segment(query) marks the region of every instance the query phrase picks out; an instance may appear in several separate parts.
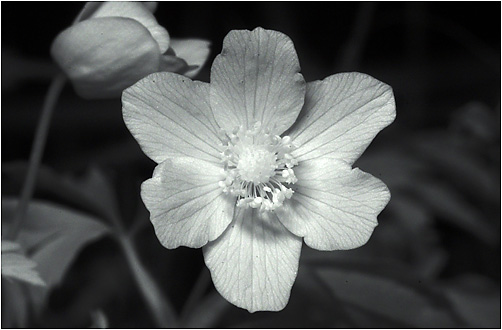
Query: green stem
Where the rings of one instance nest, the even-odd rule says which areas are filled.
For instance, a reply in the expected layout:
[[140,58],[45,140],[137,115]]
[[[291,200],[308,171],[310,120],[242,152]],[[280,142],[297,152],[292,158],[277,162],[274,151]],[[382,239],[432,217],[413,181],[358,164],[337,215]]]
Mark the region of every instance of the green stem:
[[13,225],[7,237],[14,240],[17,236],[21,227],[28,205],[33,193],[36,182],[38,171],[43,154],[52,117],[57,101],[66,81],[64,74],[60,74],[54,78],[49,88],[45,98],[40,119],[37,126],[29,161],[29,165],[27,175],[23,185],[19,204],[15,215]]

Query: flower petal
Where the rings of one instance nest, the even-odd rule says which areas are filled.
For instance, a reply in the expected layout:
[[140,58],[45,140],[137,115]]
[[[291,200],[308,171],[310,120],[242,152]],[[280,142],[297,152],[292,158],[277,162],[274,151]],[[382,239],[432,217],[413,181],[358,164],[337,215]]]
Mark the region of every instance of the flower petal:
[[[91,17],[105,2],[95,2],[91,1],[85,3],[82,9],[79,13],[75,19],[73,24],[75,24],[80,21],[85,20]],[[147,10],[153,13],[156,11],[158,3],[157,2],[149,1],[143,1],[139,3],[144,6]],[[115,15],[107,15],[110,16],[117,16]]]
[[282,310],[288,302],[291,288],[296,277],[302,243],[302,239],[288,232],[273,213],[261,213],[254,209],[236,207],[234,220],[222,236],[203,248],[205,262],[210,270],[215,287],[224,298],[239,307],[244,308],[251,312],[267,310],[272,311]]
[[182,246],[198,248],[219,237],[232,220],[235,201],[222,193],[218,183],[220,179],[220,168],[207,162],[187,157],[181,158],[169,159],[156,167],[152,178],[143,183],[141,189],[141,196],[148,210],[158,238],[165,247],[170,249]]
[[158,2],[154,1],[141,1],[140,4],[141,4],[147,8],[151,13],[154,13],[156,10],[158,6]]
[[59,34],[54,41],[51,48],[51,53],[54,59],[71,80],[77,93],[86,98],[101,98],[117,96],[125,89],[148,74],[158,70],[160,63],[160,55],[158,45],[144,26],[134,20],[126,18],[109,17],[107,18],[97,18],[80,22],[70,27]]
[[345,161],[351,164],[361,155],[379,131],[391,123],[395,117],[395,102],[391,87],[365,74],[353,72],[336,74],[321,81],[316,81],[308,84],[305,100],[305,104],[298,120],[288,133],[299,148],[294,151],[293,155],[300,161],[326,156]]
[[313,248],[320,250],[342,250],[355,248],[365,244],[371,235],[377,223],[377,216],[383,209],[390,199],[389,190],[383,182],[369,174],[357,169],[351,169],[350,165],[331,159],[325,158],[302,162],[294,170],[299,181],[294,185],[294,193],[291,200],[285,202],[283,207],[275,211],[277,215],[286,228],[296,235],[303,237],[306,244]]
[[186,61],[189,66],[193,67],[184,73],[185,76],[192,77],[196,76],[205,63],[209,55],[211,42],[206,40],[198,39],[171,39],[170,46],[174,51],[177,57],[179,57]]
[[177,56],[164,54],[161,58],[161,63],[159,72],[163,71],[177,73],[183,75],[183,72],[187,72],[188,66],[187,62],[183,59]]
[[233,30],[224,38],[222,53],[215,58],[211,71],[211,91],[210,101],[217,121],[221,127],[230,132],[237,126],[243,125],[247,129],[252,128],[257,121],[262,123],[264,128],[269,128],[271,132],[279,135],[291,126],[296,119],[304,102],[305,90],[305,82],[300,72],[300,67],[297,55],[292,42],[289,37],[279,32],[257,28],[252,31],[242,30]]
[[168,158],[182,156],[192,157],[220,164],[221,159],[220,152],[221,141],[218,135],[219,129],[214,119],[208,102],[209,94],[209,87],[207,83],[191,81],[190,79],[174,73],[163,72],[151,74],[123,92],[122,100],[124,121],[131,132],[138,141],[143,151],[156,162],[160,163]]
[[73,24],[75,24],[81,21],[88,19],[93,13],[99,9],[103,3],[104,2],[100,2],[88,1],[90,2],[86,2],[81,10],[74,20]]
[[159,25],[157,21],[147,5],[143,5],[141,2],[117,1],[106,1],[108,2],[103,2],[101,6],[91,14],[90,18],[103,17],[122,17],[134,19],[146,27],[152,36],[157,42],[159,46],[160,52],[162,55],[169,47],[169,35],[166,29]]

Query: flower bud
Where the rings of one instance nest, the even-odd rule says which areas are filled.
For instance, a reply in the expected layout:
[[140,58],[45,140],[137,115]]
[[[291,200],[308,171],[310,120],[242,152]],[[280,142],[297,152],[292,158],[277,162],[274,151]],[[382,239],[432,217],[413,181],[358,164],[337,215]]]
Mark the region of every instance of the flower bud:
[[209,42],[198,40],[193,45],[193,39],[186,42],[181,40],[175,42],[185,53],[187,46],[191,49],[188,59],[178,57],[175,49],[170,46],[171,41],[167,30],[158,24],[151,11],[155,9],[155,4],[135,2],[111,2],[95,3],[91,2],[86,4],[73,25],[61,32],[54,41],[51,47],[51,55],[71,81],[77,94],[85,98],[92,99],[118,97],[122,91],[150,73],[161,71],[169,71],[192,76],[196,74],[207,58],[209,51]]

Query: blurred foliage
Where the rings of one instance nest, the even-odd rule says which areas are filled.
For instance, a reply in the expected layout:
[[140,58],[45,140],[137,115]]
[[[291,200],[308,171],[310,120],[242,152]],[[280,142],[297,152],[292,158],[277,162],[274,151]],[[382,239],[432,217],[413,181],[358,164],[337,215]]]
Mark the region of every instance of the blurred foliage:
[[35,262],[29,259],[22,253],[20,244],[15,242],[2,240],[2,268],[1,275],[6,278],[16,279],[35,285],[40,285],[44,286],[45,282],[41,279],[39,274],[35,269],[37,265]]
[[[9,303],[10,296],[8,289],[6,295],[2,295],[2,304],[13,319],[17,319],[21,323],[5,324],[9,326],[26,326],[25,321],[22,316],[26,305],[30,305],[33,309],[38,310],[45,304],[45,299],[51,288],[59,284],[70,264],[84,245],[100,237],[108,231],[106,226],[90,217],[56,205],[36,201],[32,201],[29,206],[20,232],[17,238],[17,243],[31,259],[34,265],[25,265],[25,267],[36,268],[39,278],[31,276],[30,284],[46,284],[42,286],[25,285],[22,296],[27,300],[16,305]],[[11,198],[3,198],[2,203],[2,232],[8,231],[13,219],[18,201]],[[9,258],[2,251],[2,277],[4,274],[4,266],[9,262]],[[2,281],[2,288],[12,284],[7,281]]]
[[[288,305],[281,313],[266,312],[250,314],[224,301],[209,281],[196,291],[195,300],[188,298],[200,282],[199,273],[206,271],[200,250],[182,248],[167,251],[159,244],[139,196],[139,184],[151,175],[154,164],[145,157],[123,124],[120,100],[86,101],[78,98],[70,87],[66,88],[57,107],[35,193],[16,249],[18,265],[37,272],[48,287],[2,277],[2,327],[156,327],[119,246],[107,235],[118,217],[128,235],[134,239],[138,256],[158,286],[160,294],[168,298],[181,318],[179,326],[200,327],[500,327],[500,3],[356,3],[287,2],[225,3],[171,2],[159,4],[156,14],[160,24],[167,27],[173,37],[198,37],[213,41],[210,63],[220,50],[223,38],[230,29],[262,27],[283,31],[293,39],[307,80],[320,79],[336,72],[355,70],[370,74],[394,87],[398,119],[379,135],[355,165],[383,180],[391,188],[392,200],[379,217],[379,225],[367,245],[352,251],[318,252],[304,246],[298,277]],[[82,3],[19,4],[3,2],[2,7],[2,232],[9,225],[26,172],[34,129],[47,85],[56,68],[49,59],[49,45],[56,34],[71,23]],[[209,81],[209,66],[205,66],[198,79]],[[11,258],[2,256],[2,268]]]

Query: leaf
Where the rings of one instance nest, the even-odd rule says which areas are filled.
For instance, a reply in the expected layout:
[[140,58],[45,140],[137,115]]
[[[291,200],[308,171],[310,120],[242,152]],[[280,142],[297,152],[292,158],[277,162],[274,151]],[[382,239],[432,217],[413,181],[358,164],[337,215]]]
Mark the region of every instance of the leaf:
[[105,174],[99,168],[91,168],[80,178],[74,178],[70,183],[77,187],[76,188],[80,190],[81,194],[90,201],[104,213],[107,217],[109,219],[113,217],[119,217],[119,206],[114,189]]
[[404,189],[408,188],[411,182],[417,181],[417,174],[426,170],[427,166],[422,159],[411,153],[405,148],[393,145],[392,148],[382,148],[378,151],[366,152],[358,159],[354,166],[359,167],[366,172],[371,173],[386,183],[392,191],[399,188]]
[[412,148],[424,158],[429,160],[432,164],[434,170],[439,170],[443,176],[451,179],[453,184],[458,186],[463,189],[466,193],[480,196],[485,200],[493,202],[500,200],[499,187],[497,183],[501,180],[494,180],[496,164],[494,164],[490,167],[488,163],[483,162],[480,156],[466,148],[462,140],[445,132],[434,132],[417,136],[413,141]]
[[92,323],[90,327],[90,328],[94,328],[101,329],[109,328],[109,324],[108,319],[102,310],[97,310],[91,313],[91,315]]
[[[36,193],[47,195],[73,207],[89,212],[101,218],[108,219],[118,214],[118,208],[113,189],[103,173],[97,168],[92,168],[80,177],[66,176],[60,174],[47,167],[41,167],[37,179]],[[2,165],[2,178],[11,191],[17,194],[23,182],[24,177],[26,176],[27,164],[19,162],[13,162]]]
[[[318,275],[326,284],[336,298],[342,301],[342,305],[356,311],[360,314],[365,315],[365,320],[372,320],[373,323],[361,323],[360,327],[393,327],[397,326],[404,327],[454,327],[458,325],[458,321],[451,309],[446,299],[429,284],[400,269],[393,269],[383,264],[358,263],[354,262],[350,263],[340,263],[334,267],[320,267],[317,271]],[[360,317],[354,319],[362,321]]]
[[1,309],[2,313],[1,322],[1,327],[4,328],[25,327],[28,319],[28,313],[29,303],[28,296],[25,289],[26,284],[19,281],[12,281],[2,278],[2,288],[1,292],[2,300]]
[[[379,244],[385,246],[388,254],[399,255],[401,260],[412,266],[415,272],[424,277],[437,277],[444,268],[447,260],[447,253],[441,247],[439,235],[433,227],[433,221],[432,212],[420,202],[403,194],[398,194],[393,196],[392,200],[388,206],[388,214],[390,216],[380,223],[380,230],[377,230],[372,240],[376,240]],[[399,244],[395,244],[384,235],[386,231],[392,233],[398,243]]]
[[[90,242],[99,238],[108,232],[108,228],[102,223],[91,217],[60,206],[55,204],[36,201],[32,201],[29,205],[20,232],[16,241],[27,251],[27,256],[37,263],[40,275],[48,287],[35,296],[42,301],[48,290],[59,283],[73,260],[81,249]],[[2,198],[2,230],[6,230],[10,226],[19,201],[11,198]]]
[[22,254],[20,245],[16,243],[2,240],[2,255],[1,274],[6,277],[16,279],[35,285],[45,286],[45,282],[40,277],[36,269],[37,264]]
[[484,221],[485,217],[479,210],[464,199],[456,190],[452,189],[449,185],[434,181],[425,181],[416,182],[413,188],[415,192],[425,205],[428,208],[443,219],[460,228],[474,235],[481,240],[489,244],[494,244],[497,242],[498,234],[489,224]]
[[481,102],[475,101],[471,101],[460,108],[452,114],[451,127],[456,130],[461,134],[470,138],[474,137],[476,139],[485,142],[495,141],[500,134],[497,131],[497,127],[500,122],[496,117],[496,110],[492,109],[487,105]]
[[463,275],[447,282],[444,289],[447,296],[451,301],[458,314],[466,323],[466,327],[479,328],[500,328],[501,324],[501,319],[500,286],[496,286],[493,282],[479,275]]

